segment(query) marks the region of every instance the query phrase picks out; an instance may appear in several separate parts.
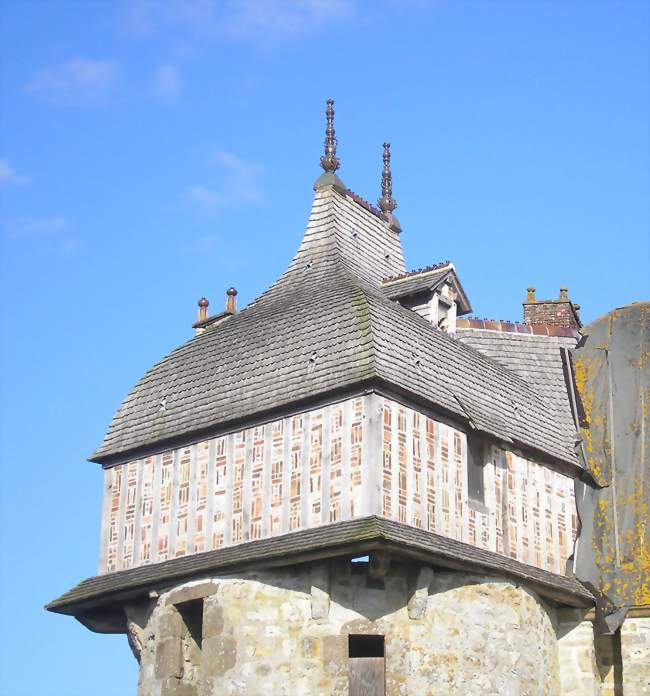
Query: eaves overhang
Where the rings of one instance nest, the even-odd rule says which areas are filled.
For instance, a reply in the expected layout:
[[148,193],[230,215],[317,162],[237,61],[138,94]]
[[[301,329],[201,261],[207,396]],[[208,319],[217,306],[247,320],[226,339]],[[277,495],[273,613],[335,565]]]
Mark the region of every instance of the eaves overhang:
[[45,606],[48,611],[75,616],[81,621],[99,612],[120,611],[125,603],[147,598],[151,592],[160,592],[180,583],[216,574],[230,574],[293,565],[331,558],[353,557],[379,550],[386,551],[394,557],[426,563],[435,567],[502,577],[520,582],[544,597],[565,606],[588,607],[593,606],[593,595],[575,579],[540,569],[490,551],[427,531],[377,516],[370,516],[240,544],[234,546],[89,578]]
[[260,411],[247,416],[216,424],[207,428],[190,430],[182,435],[158,441],[103,457],[91,456],[88,461],[101,464],[103,468],[110,468],[133,460],[158,454],[207,439],[222,436],[243,428],[256,427],[275,419],[287,417],[350,398],[373,392],[397,401],[407,407],[417,409],[435,420],[445,422],[457,429],[476,429],[501,446],[514,447],[572,477],[579,477],[583,470],[576,459],[560,458],[543,449],[503,433],[496,433],[493,428],[488,428],[475,417],[474,421],[464,408],[460,413],[449,411],[430,398],[426,398],[400,385],[378,377],[374,377],[343,385],[337,389],[281,405],[273,409]]

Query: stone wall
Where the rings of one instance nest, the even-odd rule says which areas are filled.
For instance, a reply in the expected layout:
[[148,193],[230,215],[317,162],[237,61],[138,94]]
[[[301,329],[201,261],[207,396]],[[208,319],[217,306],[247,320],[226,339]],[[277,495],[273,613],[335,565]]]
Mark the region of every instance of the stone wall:
[[642,696],[650,692],[650,607],[632,608],[620,628],[613,634],[601,634],[594,630],[594,611],[561,609],[556,611],[561,690],[562,696]]
[[[557,644],[553,612],[534,594],[507,580],[451,572],[435,573],[424,565],[392,563],[383,579],[369,577],[367,564],[335,561],[328,564],[272,571],[231,578],[216,578],[176,588],[160,596],[148,617],[139,619],[141,626],[134,629],[136,644],[142,645],[139,696],[199,696],[234,695],[347,696],[349,675],[348,634],[380,634],[385,639],[385,675],[387,696],[441,696],[475,694],[539,695],[560,693]],[[196,648],[177,608],[196,596],[203,596],[203,628],[201,648]]]
[[623,691],[626,695],[645,695],[650,694],[650,615],[650,608],[646,606],[646,617],[627,617],[620,629],[620,640],[623,668]]
[[583,610],[563,610],[558,612],[557,623],[559,669],[562,696],[601,696],[600,686],[601,681],[599,673],[593,622],[585,618],[587,612]]

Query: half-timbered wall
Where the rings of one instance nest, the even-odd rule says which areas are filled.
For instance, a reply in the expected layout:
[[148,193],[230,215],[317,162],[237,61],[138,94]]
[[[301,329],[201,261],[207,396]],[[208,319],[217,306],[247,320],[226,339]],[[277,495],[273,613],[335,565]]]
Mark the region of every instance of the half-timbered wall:
[[573,479],[539,463],[493,445],[486,448],[484,471],[485,500],[482,504],[469,500],[467,481],[467,437],[464,433],[388,399],[382,399],[383,445],[381,515],[508,556],[537,567],[564,574],[566,560],[572,551],[577,525]]
[[321,408],[116,466],[105,471],[105,483],[100,572],[109,572],[160,561],[369,514],[374,511],[362,507],[361,457],[364,420],[364,399],[360,397]]
[[484,470],[485,502],[481,505],[469,500],[467,484],[467,441],[464,433],[385,397],[369,394],[106,469],[100,572],[110,572],[357,517],[378,514],[561,573],[572,546],[577,522],[572,479],[514,452],[490,446]]

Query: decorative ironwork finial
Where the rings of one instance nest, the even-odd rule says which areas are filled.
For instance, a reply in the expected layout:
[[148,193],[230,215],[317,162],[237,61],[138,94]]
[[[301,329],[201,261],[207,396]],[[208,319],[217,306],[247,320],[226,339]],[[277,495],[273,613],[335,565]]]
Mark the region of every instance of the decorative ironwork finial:
[[385,213],[392,213],[397,206],[396,200],[392,197],[392,176],[390,168],[390,143],[385,142],[383,145],[383,166],[381,186],[381,191],[382,195],[378,202],[379,208]]
[[334,111],[333,106],[334,102],[331,98],[327,100],[326,116],[327,120],[326,133],[324,144],[324,150],[325,154],[321,157],[320,162],[323,169],[327,172],[334,172],[340,167],[340,161],[336,154],[337,139],[335,133],[333,121],[334,119]]

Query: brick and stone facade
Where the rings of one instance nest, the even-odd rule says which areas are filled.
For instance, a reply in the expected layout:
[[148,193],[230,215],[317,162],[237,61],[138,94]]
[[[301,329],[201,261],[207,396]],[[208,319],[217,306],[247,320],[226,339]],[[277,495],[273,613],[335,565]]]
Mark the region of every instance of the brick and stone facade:
[[467,479],[467,433],[384,396],[368,394],[105,469],[105,498],[100,572],[111,572],[358,517],[376,514],[483,548],[552,572],[563,573],[576,533],[577,521],[572,477],[519,452],[486,445],[483,477],[486,495],[482,504],[469,499]]

